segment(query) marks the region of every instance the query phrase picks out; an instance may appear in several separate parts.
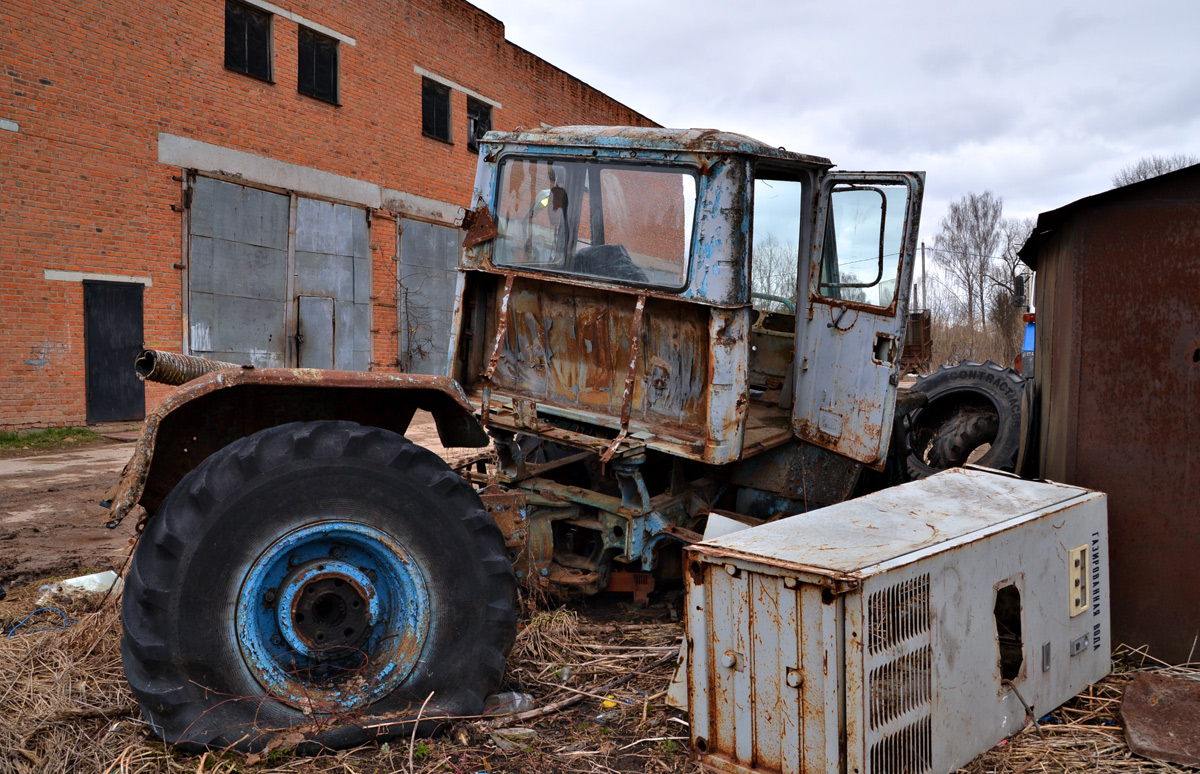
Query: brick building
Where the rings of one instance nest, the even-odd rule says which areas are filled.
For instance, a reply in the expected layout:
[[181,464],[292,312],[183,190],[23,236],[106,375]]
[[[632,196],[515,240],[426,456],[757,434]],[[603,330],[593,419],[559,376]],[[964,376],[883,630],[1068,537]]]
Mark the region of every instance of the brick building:
[[131,355],[144,345],[257,365],[435,371],[447,321],[428,312],[451,287],[459,235],[452,226],[469,198],[477,159],[473,132],[545,124],[654,124],[646,118],[504,39],[503,23],[461,0],[287,0],[278,5],[260,0],[192,0],[188,2],[5,0],[0,10],[0,269],[0,428],[48,426],[140,417],[167,389],[135,381]]

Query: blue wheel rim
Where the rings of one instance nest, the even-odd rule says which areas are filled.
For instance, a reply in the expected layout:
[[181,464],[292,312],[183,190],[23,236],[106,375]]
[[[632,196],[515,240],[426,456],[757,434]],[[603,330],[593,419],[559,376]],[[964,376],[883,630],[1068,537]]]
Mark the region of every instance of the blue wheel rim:
[[361,523],[331,520],[298,528],[275,541],[253,563],[242,585],[237,600],[236,629],[243,660],[256,681],[274,698],[315,714],[343,712],[369,705],[393,691],[409,676],[422,654],[429,632],[430,604],[426,581],[416,562],[394,538],[379,530]]

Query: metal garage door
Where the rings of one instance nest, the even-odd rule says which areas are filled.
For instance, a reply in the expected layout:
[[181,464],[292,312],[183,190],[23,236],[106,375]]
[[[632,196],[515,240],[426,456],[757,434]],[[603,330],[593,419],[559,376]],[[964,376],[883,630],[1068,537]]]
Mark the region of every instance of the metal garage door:
[[83,284],[85,361],[86,411],[88,424],[144,418],[144,382],[136,377],[132,364],[143,345],[143,285],[137,284],[85,280]]
[[410,220],[402,219],[400,223],[401,233],[398,313],[399,317],[401,371],[426,374],[446,374],[450,335],[455,298],[461,232],[454,228]]
[[264,367],[297,366],[365,370],[370,362],[370,282],[369,233],[364,209],[268,191],[204,177],[194,178],[189,216],[188,333],[191,354]]

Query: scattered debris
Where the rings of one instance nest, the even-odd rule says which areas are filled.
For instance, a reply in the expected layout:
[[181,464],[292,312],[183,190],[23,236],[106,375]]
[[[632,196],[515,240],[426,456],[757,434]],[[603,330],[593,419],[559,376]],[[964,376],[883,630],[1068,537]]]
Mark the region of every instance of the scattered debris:
[[531,728],[523,727],[511,727],[494,731],[489,734],[491,741],[502,750],[509,751],[528,747],[528,743],[538,736],[537,731]]
[[123,580],[110,570],[72,578],[45,585],[40,588],[41,595],[38,600],[39,605],[48,605],[81,598],[94,594],[117,594],[122,590]]
[[1131,751],[1148,758],[1191,766],[1200,766],[1200,681],[1162,674],[1142,673],[1136,675],[1125,688],[1121,703],[1121,717],[1125,725],[1125,737]]
[[[73,623],[62,610],[54,607],[39,607],[11,627],[5,636],[10,638],[16,635],[22,628],[29,624],[36,624],[36,628],[28,628],[23,631],[28,633],[66,628]],[[51,615],[45,615],[56,613],[60,619],[56,619]]]
[[531,694],[515,692],[505,692],[489,696],[485,699],[483,712],[484,716],[499,716],[525,712],[534,708],[534,700]]

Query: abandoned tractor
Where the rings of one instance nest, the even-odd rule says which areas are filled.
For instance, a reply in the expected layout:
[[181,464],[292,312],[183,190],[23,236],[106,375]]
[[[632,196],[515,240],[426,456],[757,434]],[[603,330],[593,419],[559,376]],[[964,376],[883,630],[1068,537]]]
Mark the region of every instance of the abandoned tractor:
[[[476,714],[499,681],[514,634],[517,582],[560,596],[623,589],[643,598],[656,584],[681,577],[681,547],[700,539],[710,513],[750,524],[839,502],[885,483],[895,415],[921,403],[895,400],[923,183],[922,173],[833,173],[831,162],[712,130],[568,127],[485,136],[465,229],[445,376],[236,367],[192,361],[188,381],[154,411],[110,506],[114,524],[140,503],[145,523],[125,588],[125,670],[146,718],[167,741],[189,747],[262,748],[279,731],[302,732],[312,746],[339,747],[410,730],[419,717],[425,732],[441,718]],[[432,413],[443,445],[495,448],[459,473],[403,436],[417,410]]]

